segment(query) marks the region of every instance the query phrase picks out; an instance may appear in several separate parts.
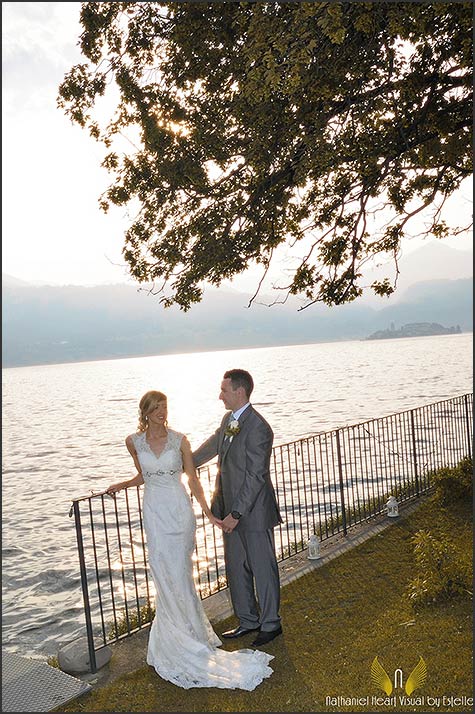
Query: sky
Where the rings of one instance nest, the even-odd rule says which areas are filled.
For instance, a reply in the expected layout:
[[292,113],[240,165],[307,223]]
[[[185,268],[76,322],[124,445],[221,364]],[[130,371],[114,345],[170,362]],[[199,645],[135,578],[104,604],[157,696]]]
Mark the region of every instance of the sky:
[[[108,173],[101,166],[103,148],[88,136],[87,131],[73,124],[56,105],[58,88],[68,70],[83,59],[77,45],[80,32],[79,15],[81,2],[2,2],[3,126],[3,217],[2,246],[3,272],[25,281],[38,283],[88,285],[132,282],[121,254],[124,233],[130,222],[125,208],[114,208],[106,215],[99,209],[98,200],[110,183]],[[467,183],[451,203],[453,215],[471,215],[471,185]],[[471,231],[462,236],[446,239],[447,245],[460,250],[469,250],[473,244]],[[240,290],[256,288],[256,273],[252,270],[229,285]],[[403,253],[407,254],[421,246],[419,239],[404,243]]]

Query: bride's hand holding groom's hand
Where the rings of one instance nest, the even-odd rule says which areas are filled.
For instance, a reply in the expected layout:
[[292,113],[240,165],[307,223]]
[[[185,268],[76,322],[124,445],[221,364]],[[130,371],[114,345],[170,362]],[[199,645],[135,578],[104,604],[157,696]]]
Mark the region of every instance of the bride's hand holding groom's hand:
[[239,519],[235,519],[231,514],[228,514],[221,522],[221,526],[224,532],[227,533],[231,533],[238,524],[239,523]]
[[209,521],[212,525],[216,526],[221,529],[223,528],[222,524],[222,520],[218,518],[215,516],[210,512],[207,516]]

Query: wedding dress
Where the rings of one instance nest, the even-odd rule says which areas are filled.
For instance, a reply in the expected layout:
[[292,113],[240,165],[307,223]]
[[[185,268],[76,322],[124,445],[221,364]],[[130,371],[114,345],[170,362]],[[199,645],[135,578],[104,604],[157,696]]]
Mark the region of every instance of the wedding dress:
[[144,526],[147,538],[148,560],[156,591],[156,612],[149,636],[147,661],[162,678],[184,688],[201,687],[235,688],[252,690],[274,671],[267,665],[274,657],[258,650],[245,649],[231,652],[216,649],[222,644],[212,628],[195,587],[192,566],[192,555],[194,551],[196,523],[190,497],[182,481],[183,466],[180,446],[183,435],[169,428],[165,447],[158,456],[153,452],[144,433],[133,435],[133,441],[142,470],[144,482],[143,507]]

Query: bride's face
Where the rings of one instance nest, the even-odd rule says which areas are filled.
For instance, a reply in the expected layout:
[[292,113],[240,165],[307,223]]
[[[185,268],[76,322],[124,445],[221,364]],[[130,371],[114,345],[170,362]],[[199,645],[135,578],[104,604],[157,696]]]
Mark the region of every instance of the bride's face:
[[156,425],[164,425],[167,420],[167,401],[161,401],[157,403],[154,409],[147,414],[148,419],[149,423]]

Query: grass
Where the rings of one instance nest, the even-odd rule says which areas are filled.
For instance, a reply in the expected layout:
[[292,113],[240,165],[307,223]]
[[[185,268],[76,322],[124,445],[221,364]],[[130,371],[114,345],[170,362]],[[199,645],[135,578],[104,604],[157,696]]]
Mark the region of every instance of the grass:
[[127,613],[127,617],[125,613],[118,617],[116,622],[111,622],[109,625],[108,635],[111,640],[120,636],[129,631],[133,631],[141,626],[145,623],[152,622],[155,615],[155,607],[149,602],[147,602],[141,606],[139,613]]
[[[264,649],[275,657],[271,664],[275,672],[253,692],[204,688],[183,690],[163,680],[147,665],[63,707],[64,712],[233,712],[421,711],[468,711],[471,707],[466,701],[458,705],[427,704],[428,697],[472,696],[472,604],[468,595],[455,597],[415,611],[405,594],[416,569],[412,537],[419,530],[441,525],[453,535],[455,545],[462,553],[472,552],[471,502],[458,502],[445,509],[432,498],[425,498],[413,514],[401,517],[386,530],[308,574],[283,587],[281,610],[284,633]],[[401,705],[399,697],[406,695],[402,689],[395,689],[396,705],[387,702],[382,709],[371,703],[371,697],[387,697],[371,683],[370,668],[375,655],[390,676],[398,667],[402,670],[404,683],[422,655],[427,665],[427,681],[410,696],[421,698],[417,704]],[[333,704],[326,697],[367,697],[369,704]],[[215,628],[218,634],[234,624],[234,619],[228,619]],[[245,647],[248,640],[225,645],[225,649]]]

